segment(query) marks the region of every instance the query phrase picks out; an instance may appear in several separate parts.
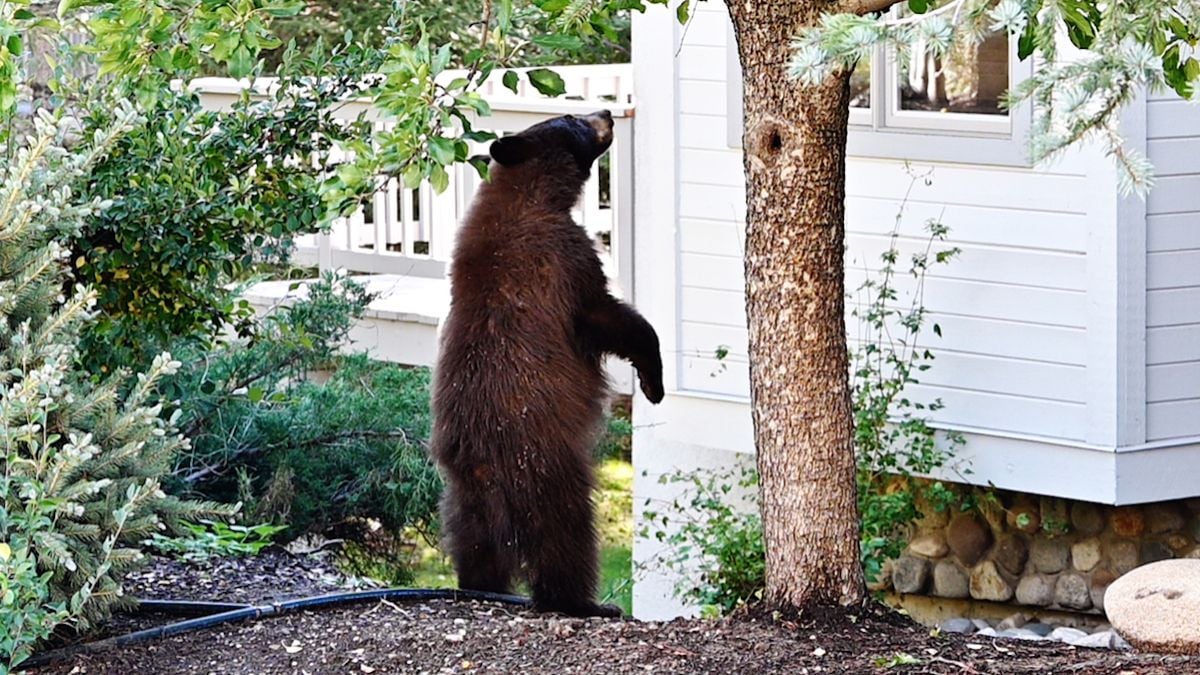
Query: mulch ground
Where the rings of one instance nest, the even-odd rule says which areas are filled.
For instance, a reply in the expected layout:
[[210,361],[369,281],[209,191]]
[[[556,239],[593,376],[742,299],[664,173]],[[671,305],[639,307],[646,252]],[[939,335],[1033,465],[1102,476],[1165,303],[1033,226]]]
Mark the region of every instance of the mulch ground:
[[[481,603],[432,602],[399,604],[383,602],[287,615],[222,627],[85,655],[32,672],[57,675],[71,673],[238,673],[736,673],[746,675],[761,673],[1081,673],[1154,675],[1200,673],[1200,658],[1076,648],[1064,644],[932,635],[931,631],[881,607],[818,613],[791,620],[748,613],[718,621],[682,620],[663,622],[570,618],[537,614],[510,606]],[[160,561],[144,574],[162,598],[255,601],[328,592],[338,577],[326,564],[284,555],[245,560],[205,572]]]

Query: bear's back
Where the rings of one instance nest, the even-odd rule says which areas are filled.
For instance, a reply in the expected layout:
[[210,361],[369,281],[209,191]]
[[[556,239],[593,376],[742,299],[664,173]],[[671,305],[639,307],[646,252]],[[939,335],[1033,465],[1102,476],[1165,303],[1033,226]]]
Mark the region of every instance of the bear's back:
[[443,327],[434,393],[439,443],[453,443],[472,456],[493,451],[496,445],[528,446],[534,441],[573,445],[599,415],[605,384],[600,357],[579,342],[574,319],[591,293],[605,293],[605,278],[599,261],[584,231],[570,220],[569,215],[531,209],[520,212],[489,204],[486,193],[480,195],[459,234],[450,271],[452,303]]

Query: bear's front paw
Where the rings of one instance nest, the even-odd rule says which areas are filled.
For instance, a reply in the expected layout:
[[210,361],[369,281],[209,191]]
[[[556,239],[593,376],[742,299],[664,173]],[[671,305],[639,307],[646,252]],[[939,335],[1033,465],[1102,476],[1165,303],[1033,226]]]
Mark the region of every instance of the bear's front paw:
[[663,400],[665,393],[661,373],[649,378],[639,372],[639,382],[641,390],[648,400],[653,404],[657,404]]

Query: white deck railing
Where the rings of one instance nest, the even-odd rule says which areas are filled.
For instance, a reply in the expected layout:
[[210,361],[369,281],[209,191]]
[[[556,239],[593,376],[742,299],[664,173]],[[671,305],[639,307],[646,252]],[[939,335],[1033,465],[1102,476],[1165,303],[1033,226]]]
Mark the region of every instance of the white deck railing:
[[[591,66],[567,66],[553,69],[565,79],[567,92],[562,98],[541,97],[523,78],[516,94],[500,85],[500,70],[481,88],[492,109],[492,116],[474,121],[476,128],[499,134],[518,131],[540,121],[567,113],[585,113],[606,107],[614,117],[614,143],[606,159],[598,163],[574,213],[577,222],[595,237],[611,278],[617,283],[617,292],[630,293],[632,282],[632,202],[633,186],[632,127],[633,117],[631,68],[626,64]],[[438,195],[427,181],[414,190],[403,189],[393,178],[375,195],[368,207],[335,222],[328,233],[298,237],[294,259],[298,262],[359,272],[437,277],[445,274],[457,228],[464,216],[480,180],[474,169],[467,165],[451,166],[449,187]],[[205,109],[225,110],[239,98],[247,83],[223,78],[202,78],[191,83]],[[338,114],[352,119],[363,113],[382,129],[388,124],[372,107],[371,100],[357,100],[342,107]],[[254,87],[265,95],[273,83],[262,79]],[[472,146],[472,154],[485,154],[487,145]]]

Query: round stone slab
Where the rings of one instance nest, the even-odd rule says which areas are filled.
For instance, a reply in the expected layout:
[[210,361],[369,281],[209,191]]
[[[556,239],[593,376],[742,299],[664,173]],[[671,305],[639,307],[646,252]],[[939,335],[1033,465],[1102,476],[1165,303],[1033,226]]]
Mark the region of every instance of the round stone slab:
[[1200,559],[1177,559],[1160,561],[1139,567],[1119,577],[1109,586],[1104,599],[1105,610],[1114,629],[1140,650],[1188,654],[1200,654]]

